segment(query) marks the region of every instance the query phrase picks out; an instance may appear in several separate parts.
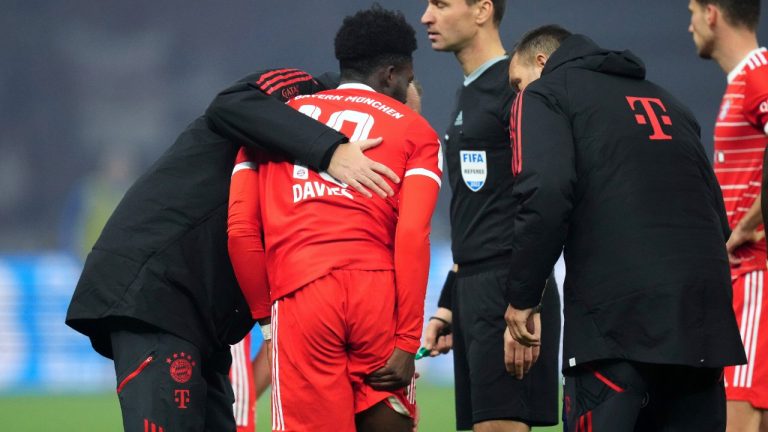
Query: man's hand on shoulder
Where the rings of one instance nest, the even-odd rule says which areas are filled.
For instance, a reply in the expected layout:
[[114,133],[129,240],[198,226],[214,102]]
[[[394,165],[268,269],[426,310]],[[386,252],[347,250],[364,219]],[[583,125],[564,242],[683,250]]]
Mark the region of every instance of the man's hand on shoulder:
[[374,390],[387,391],[396,390],[407,386],[410,384],[415,372],[415,364],[414,355],[395,347],[394,351],[386,363],[385,366],[373,372],[367,377],[366,381]]
[[388,177],[393,183],[399,183],[400,179],[391,169],[384,165],[370,159],[362,153],[366,150],[377,146],[382,143],[382,138],[377,138],[341,144],[336,149],[331,158],[327,171],[333,177],[347,184],[365,196],[371,198],[370,190],[383,198],[394,195],[393,190],[382,176]]

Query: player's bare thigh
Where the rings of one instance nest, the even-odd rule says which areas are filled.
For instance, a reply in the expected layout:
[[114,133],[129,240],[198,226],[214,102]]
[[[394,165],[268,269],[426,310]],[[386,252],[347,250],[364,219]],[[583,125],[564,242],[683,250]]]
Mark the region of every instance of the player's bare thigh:
[[761,410],[761,415],[760,432],[768,432],[768,411],[766,410]]
[[411,418],[400,414],[395,411],[383,401],[370,408],[355,415],[355,421],[357,432],[412,432],[413,428],[413,422]]
[[755,409],[749,402],[743,401],[727,401],[727,423],[726,432],[759,432],[768,431],[765,426],[761,425],[761,419],[763,411]]
[[492,420],[473,424],[473,432],[530,432],[530,428],[527,424],[520,422],[508,420]]

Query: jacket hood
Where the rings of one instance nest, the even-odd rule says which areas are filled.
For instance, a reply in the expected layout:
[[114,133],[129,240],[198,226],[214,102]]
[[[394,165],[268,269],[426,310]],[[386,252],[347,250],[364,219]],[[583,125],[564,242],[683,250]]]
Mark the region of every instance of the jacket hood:
[[542,72],[542,76],[557,69],[565,67],[581,68],[603,73],[637,79],[644,79],[646,73],[645,66],[641,59],[628,50],[622,51],[612,51],[601,48],[593,41],[586,36],[575,34],[565,39],[557,50],[551,55]]

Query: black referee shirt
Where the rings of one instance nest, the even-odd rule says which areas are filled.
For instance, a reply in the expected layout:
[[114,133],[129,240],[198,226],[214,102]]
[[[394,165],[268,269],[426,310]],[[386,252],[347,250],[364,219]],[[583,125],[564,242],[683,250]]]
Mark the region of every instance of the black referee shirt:
[[509,59],[504,57],[491,60],[467,78],[458,93],[458,105],[451,118],[450,126],[445,137],[445,148],[449,179],[452,191],[450,207],[452,249],[454,262],[460,265],[502,256],[510,253],[512,245],[512,228],[509,217],[513,209],[511,165],[511,152],[509,138],[509,113],[515,94],[508,82]]

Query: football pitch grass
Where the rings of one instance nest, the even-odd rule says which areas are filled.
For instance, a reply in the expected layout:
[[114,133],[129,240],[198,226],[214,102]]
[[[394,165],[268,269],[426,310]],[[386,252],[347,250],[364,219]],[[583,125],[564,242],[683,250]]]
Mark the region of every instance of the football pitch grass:
[[[113,393],[99,395],[51,395],[29,396],[0,396],[0,431],[31,432],[49,431],[53,432],[114,431],[122,431],[122,426],[117,398]],[[417,391],[417,399],[421,409],[422,417],[419,427],[419,432],[447,432],[454,431],[454,416],[453,391],[451,387],[420,384]],[[271,425],[269,409],[270,404],[267,392],[258,402],[257,432],[269,432]],[[562,431],[561,425],[547,428],[533,428],[537,432],[549,432]]]

